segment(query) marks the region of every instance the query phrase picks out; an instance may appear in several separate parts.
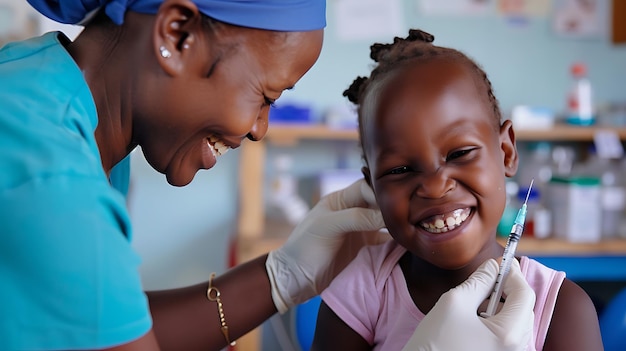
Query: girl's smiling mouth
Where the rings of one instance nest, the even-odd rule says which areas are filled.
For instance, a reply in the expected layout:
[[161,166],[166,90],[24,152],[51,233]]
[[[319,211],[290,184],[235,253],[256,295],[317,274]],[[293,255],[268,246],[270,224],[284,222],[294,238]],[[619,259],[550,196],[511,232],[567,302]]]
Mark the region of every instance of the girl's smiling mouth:
[[446,213],[433,216],[423,221],[419,222],[419,225],[428,232],[437,234],[441,233],[445,233],[454,229],[458,227],[468,218],[471,213],[471,208],[462,208]]

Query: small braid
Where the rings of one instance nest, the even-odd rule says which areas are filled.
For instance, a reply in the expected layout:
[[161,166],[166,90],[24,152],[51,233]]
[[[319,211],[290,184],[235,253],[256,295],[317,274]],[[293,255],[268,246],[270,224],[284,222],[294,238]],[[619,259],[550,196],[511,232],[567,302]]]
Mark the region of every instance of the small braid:
[[353,82],[342,94],[358,107],[359,125],[362,125],[362,116],[365,111],[360,111],[363,107],[364,99],[367,95],[374,82],[383,80],[389,73],[398,69],[407,64],[417,64],[421,61],[431,60],[437,57],[444,59],[459,61],[469,66],[477,76],[485,85],[485,96],[492,106],[495,124],[499,126],[501,122],[501,113],[498,101],[494,94],[491,82],[482,68],[473,60],[458,50],[434,45],[434,36],[419,29],[410,29],[407,38],[395,37],[392,44],[374,43],[370,48],[370,58],[377,63],[369,77],[358,77]]
[[357,77],[353,82],[348,89],[343,92],[343,96],[347,97],[349,101],[350,101],[355,104],[358,104],[358,102],[362,86],[367,81],[367,77]]

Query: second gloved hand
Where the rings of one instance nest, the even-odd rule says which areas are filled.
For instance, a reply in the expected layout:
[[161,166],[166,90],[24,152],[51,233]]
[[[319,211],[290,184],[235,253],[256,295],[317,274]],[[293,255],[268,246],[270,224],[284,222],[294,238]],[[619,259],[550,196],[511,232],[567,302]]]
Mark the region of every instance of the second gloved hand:
[[[377,242],[380,235],[375,232],[384,227],[383,217],[375,204],[373,192],[364,180],[359,180],[345,189],[330,194],[322,198],[295,229],[282,247],[269,253],[266,263],[266,267],[271,285],[273,299],[278,311],[283,314],[290,308],[315,296],[328,286],[330,282],[356,253],[361,245]],[[350,237],[356,238],[350,244]],[[371,232],[369,237],[363,232]]]
[[484,318],[477,314],[478,307],[492,291],[499,269],[495,260],[491,259],[481,265],[466,281],[442,295],[436,304],[421,322],[405,347],[402,351],[456,351],[465,350],[498,351],[521,351],[526,350],[533,333],[535,295],[522,274],[517,260],[513,260],[510,272],[503,284],[503,292],[507,297],[502,309],[494,315]]

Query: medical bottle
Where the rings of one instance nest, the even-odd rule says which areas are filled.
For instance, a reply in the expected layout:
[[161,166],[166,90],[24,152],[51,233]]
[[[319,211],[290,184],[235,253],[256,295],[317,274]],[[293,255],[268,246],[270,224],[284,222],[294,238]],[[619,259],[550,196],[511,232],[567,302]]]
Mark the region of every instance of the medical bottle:
[[532,215],[533,225],[533,235],[538,239],[544,239],[550,237],[552,234],[552,217],[551,212],[546,204],[547,191],[547,187],[543,187],[544,191],[537,188],[535,196],[536,200],[533,204],[533,211]]
[[280,154],[275,156],[274,163],[276,173],[272,181],[268,198],[270,206],[269,210],[271,218],[272,211],[278,212],[280,217],[293,225],[299,223],[305,216],[309,210],[309,206],[303,198],[298,194],[298,181],[292,170],[293,161],[291,156],[286,154]]
[[583,63],[579,62],[573,64],[570,69],[570,71],[573,81],[572,85],[568,93],[567,99],[566,122],[570,124],[577,125],[588,126],[594,124],[594,112],[592,86],[587,76],[587,66]]
[[520,187],[517,196],[517,203],[521,204],[525,202],[528,194],[527,207],[527,211],[523,235],[526,237],[535,237],[539,239],[543,239],[549,237],[551,233],[551,219],[550,212],[546,206],[544,206],[541,191],[533,186],[528,193],[528,187]]
[[604,159],[604,165],[601,176],[601,186],[602,230],[602,237],[606,239],[619,237],[622,218],[626,204],[626,193],[623,178],[620,168],[619,159]]
[[515,219],[522,204],[518,202],[518,196],[519,186],[517,182],[509,180],[507,180],[505,189],[506,193],[506,204],[501,218],[498,224],[497,229],[497,235],[500,237],[508,237],[511,231],[511,229],[515,221]]
[[600,179],[601,236],[604,239],[614,238],[619,236],[620,228],[626,205],[626,185],[623,179],[624,176],[621,163],[621,158],[604,155],[599,155],[594,147],[590,147],[588,151],[588,158],[584,167],[586,174]]

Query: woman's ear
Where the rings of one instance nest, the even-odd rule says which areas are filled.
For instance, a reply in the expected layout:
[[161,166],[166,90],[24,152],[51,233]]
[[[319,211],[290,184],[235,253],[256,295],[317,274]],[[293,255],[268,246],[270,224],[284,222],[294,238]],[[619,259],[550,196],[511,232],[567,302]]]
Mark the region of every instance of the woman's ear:
[[504,154],[504,159],[505,175],[508,177],[512,177],[516,174],[518,167],[519,157],[516,146],[515,135],[512,123],[510,120],[505,120],[502,124],[500,128],[500,145],[502,150]]
[[156,53],[158,62],[166,73],[172,76],[178,75],[185,69],[186,61],[193,57],[190,51],[196,47],[198,43],[199,30],[202,30],[202,16],[193,2],[189,0],[170,0],[163,3],[158,12],[155,19],[153,38],[153,45]]
[[370,176],[370,171],[368,167],[364,166],[361,169],[362,173],[367,184],[373,189]]

